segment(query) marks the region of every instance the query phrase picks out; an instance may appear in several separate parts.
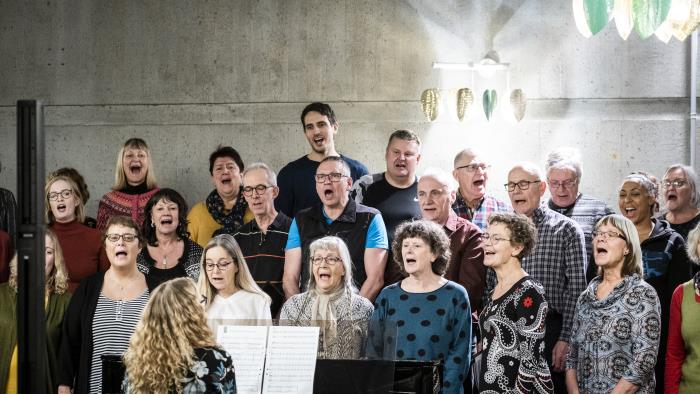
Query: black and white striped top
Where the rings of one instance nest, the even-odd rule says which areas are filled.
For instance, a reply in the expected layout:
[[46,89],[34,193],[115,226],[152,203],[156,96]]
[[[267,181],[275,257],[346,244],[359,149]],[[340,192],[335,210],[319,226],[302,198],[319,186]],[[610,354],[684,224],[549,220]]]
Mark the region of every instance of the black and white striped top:
[[93,321],[93,351],[90,370],[89,393],[102,393],[102,368],[101,355],[122,355],[128,347],[130,338],[135,329],[149,298],[149,290],[145,291],[135,299],[125,301],[109,299],[100,293]]

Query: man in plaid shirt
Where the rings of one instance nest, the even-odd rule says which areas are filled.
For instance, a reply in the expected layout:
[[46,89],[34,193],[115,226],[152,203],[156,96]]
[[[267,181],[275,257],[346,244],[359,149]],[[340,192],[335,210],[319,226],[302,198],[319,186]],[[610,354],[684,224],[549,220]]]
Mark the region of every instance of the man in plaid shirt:
[[[513,167],[508,174],[508,182],[505,186],[509,194],[512,206],[516,213],[523,214],[533,220],[538,232],[538,239],[534,251],[522,260],[522,268],[532,277],[544,286],[546,298],[549,304],[549,311],[546,319],[545,354],[548,358],[556,393],[566,392],[564,373],[565,362],[568,351],[573,317],[577,300],[586,287],[584,268],[586,264],[586,251],[583,231],[575,221],[550,209],[541,201],[546,189],[541,170],[533,163],[522,163]],[[496,286],[495,274],[489,268],[487,276],[487,287],[489,291]]]
[[486,190],[488,178],[487,171],[489,167],[486,163],[482,161],[477,152],[472,149],[464,149],[455,155],[453,175],[459,184],[457,195],[452,208],[457,215],[472,222],[483,231],[487,226],[487,220],[489,215],[494,212],[510,212],[511,210],[507,203],[494,197],[486,195]]
[[615,212],[603,201],[580,193],[579,188],[582,172],[582,166],[578,149],[562,147],[549,153],[545,166],[545,170],[551,197],[547,203],[550,208],[576,221],[584,232],[587,255],[586,281],[590,282],[597,274],[597,268],[593,260],[593,244],[592,233],[596,223],[602,218]]

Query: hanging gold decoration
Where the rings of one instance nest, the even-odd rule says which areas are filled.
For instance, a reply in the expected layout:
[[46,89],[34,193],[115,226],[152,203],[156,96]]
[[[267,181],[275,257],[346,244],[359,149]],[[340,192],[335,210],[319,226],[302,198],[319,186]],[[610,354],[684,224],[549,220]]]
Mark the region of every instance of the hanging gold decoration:
[[457,114],[459,121],[463,121],[466,115],[470,109],[474,99],[471,89],[467,88],[462,88],[457,91]]
[[523,119],[526,111],[526,97],[521,89],[516,89],[512,91],[510,97],[510,101],[513,112],[515,118],[519,123]]
[[431,88],[433,89],[427,89],[421,93],[421,100],[422,110],[427,119],[432,122],[437,118],[438,112],[439,97],[439,93],[437,89]]

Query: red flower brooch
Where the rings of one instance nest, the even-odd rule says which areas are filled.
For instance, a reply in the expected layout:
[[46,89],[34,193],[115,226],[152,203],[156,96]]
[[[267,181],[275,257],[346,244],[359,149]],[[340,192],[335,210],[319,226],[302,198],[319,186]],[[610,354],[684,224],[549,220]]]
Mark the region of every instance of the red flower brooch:
[[533,301],[531,297],[526,297],[523,301],[523,305],[527,308],[531,307],[533,303]]

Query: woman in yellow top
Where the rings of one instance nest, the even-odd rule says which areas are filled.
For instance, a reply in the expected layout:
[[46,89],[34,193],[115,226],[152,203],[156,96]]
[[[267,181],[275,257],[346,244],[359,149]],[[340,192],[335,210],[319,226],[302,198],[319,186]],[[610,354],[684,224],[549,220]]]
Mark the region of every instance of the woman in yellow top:
[[215,189],[209,194],[205,200],[194,205],[187,216],[190,238],[204,248],[213,236],[221,234],[227,234],[234,235],[242,225],[252,220],[254,216],[242,194],[242,179],[241,174],[244,169],[244,164],[239,153],[233,148],[229,146],[220,146],[209,156],[209,169]]
[[[46,284],[45,301],[46,327],[46,373],[45,380],[47,393],[56,393],[58,386],[57,375],[58,371],[57,360],[58,347],[60,342],[63,317],[70,300],[70,294],[68,290],[68,279],[61,249],[55,234],[51,230],[45,229],[45,280]],[[17,374],[18,370],[17,345],[16,299],[17,295],[17,260],[16,255],[10,263],[10,273],[9,282],[0,285],[0,393],[17,393]]]

